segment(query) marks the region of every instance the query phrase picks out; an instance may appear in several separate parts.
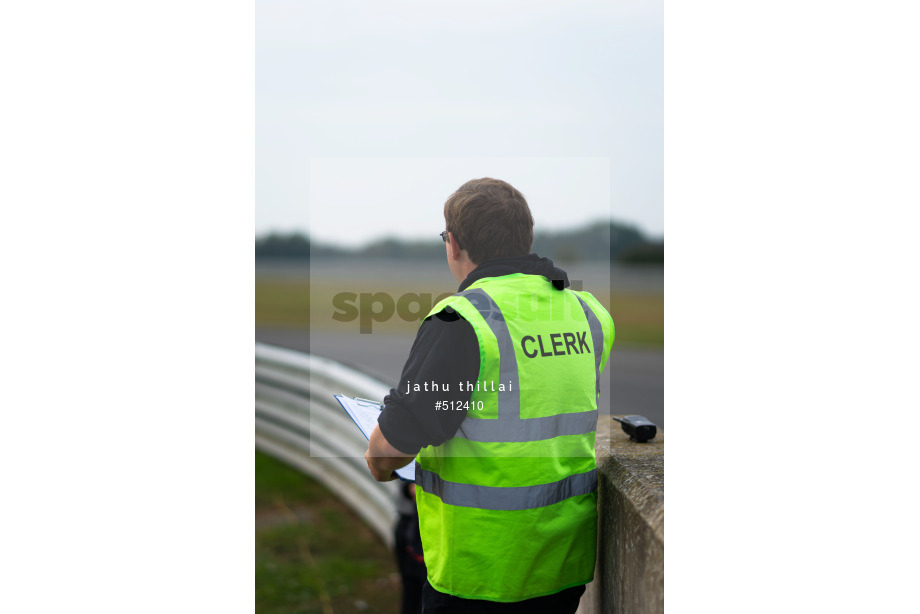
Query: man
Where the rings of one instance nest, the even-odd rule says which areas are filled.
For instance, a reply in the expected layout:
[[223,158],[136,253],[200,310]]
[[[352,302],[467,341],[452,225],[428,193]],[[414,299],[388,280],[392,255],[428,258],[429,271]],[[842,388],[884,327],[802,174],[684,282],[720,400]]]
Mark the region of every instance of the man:
[[614,329],[610,314],[588,293],[569,290],[567,275],[548,260],[531,253],[534,221],[523,195],[504,181],[486,178],[466,182],[445,202],[444,211],[447,230],[443,233],[449,269],[460,284],[458,293],[439,302],[422,323],[399,382],[386,398],[380,420],[370,439],[366,459],[372,475],[381,482],[394,479],[393,471],[416,458],[416,495],[428,580],[423,590],[423,612],[575,612],[585,584],[593,578],[596,547],[596,463],[594,452],[599,378],[613,345]]

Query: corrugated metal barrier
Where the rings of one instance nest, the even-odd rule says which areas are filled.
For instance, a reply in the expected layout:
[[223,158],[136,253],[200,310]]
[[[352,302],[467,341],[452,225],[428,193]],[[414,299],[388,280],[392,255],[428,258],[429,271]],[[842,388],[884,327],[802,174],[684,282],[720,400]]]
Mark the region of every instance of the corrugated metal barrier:
[[377,483],[368,471],[364,455],[368,442],[332,395],[337,394],[380,400],[390,391],[388,385],[353,368],[333,360],[273,346],[257,343],[255,355],[255,440],[257,449],[290,465],[317,479],[352,508],[392,547],[393,526],[396,516],[394,498],[397,482]]

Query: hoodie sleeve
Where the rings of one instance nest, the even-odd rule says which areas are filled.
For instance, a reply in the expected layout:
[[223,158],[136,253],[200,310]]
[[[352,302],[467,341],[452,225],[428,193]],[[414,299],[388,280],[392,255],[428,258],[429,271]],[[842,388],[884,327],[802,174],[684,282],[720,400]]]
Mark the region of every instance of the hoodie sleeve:
[[407,454],[415,454],[423,447],[440,444],[454,436],[466,414],[466,410],[437,409],[437,402],[469,402],[472,392],[460,390],[459,382],[476,382],[479,374],[480,356],[478,341],[471,325],[456,313],[442,312],[425,320],[420,327],[398,383],[384,399],[384,408],[378,422],[382,434],[393,447]]

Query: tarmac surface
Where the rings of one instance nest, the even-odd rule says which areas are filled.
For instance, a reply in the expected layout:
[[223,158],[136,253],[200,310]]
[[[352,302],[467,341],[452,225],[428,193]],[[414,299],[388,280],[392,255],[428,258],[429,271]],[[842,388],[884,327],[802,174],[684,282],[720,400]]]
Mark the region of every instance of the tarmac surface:
[[[323,356],[348,364],[375,377],[392,386],[396,385],[414,339],[413,335],[347,335],[325,332],[309,332],[305,330],[261,327],[255,330],[255,341]],[[664,358],[662,350],[637,347],[618,347],[615,342],[608,364],[602,377],[600,411],[614,415],[635,414],[644,416],[664,429]]]

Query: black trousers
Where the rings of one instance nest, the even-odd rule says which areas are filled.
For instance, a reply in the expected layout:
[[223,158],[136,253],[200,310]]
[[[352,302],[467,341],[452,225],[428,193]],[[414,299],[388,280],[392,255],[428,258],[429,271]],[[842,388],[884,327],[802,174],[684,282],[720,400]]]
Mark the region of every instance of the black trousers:
[[482,600],[466,599],[438,592],[426,580],[422,592],[422,614],[574,614],[578,606],[581,597],[585,591],[585,585],[572,587],[551,595],[515,602],[505,603]]
[[422,610],[422,588],[426,581],[426,567],[424,563],[422,547],[417,516],[401,515],[395,529],[395,552],[403,586],[403,596],[401,614],[420,614]]

